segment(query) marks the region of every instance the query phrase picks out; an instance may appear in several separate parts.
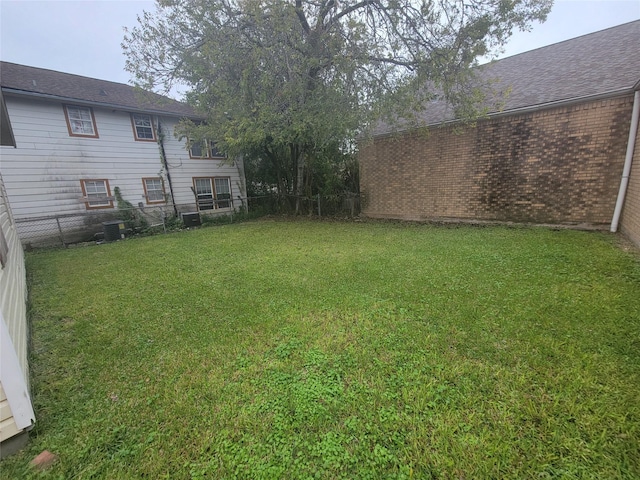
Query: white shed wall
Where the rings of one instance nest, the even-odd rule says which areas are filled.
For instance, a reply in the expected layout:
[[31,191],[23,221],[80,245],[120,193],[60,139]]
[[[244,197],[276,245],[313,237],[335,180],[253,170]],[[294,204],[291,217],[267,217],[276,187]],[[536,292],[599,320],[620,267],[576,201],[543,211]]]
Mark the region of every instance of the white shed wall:
[[7,201],[4,186],[0,175],[0,227],[8,248],[5,267],[0,270],[0,309],[5,320],[9,334],[13,342],[25,381],[28,383],[28,357],[27,344],[28,336],[26,310],[26,297],[27,293],[26,278],[23,249],[19,240],[9,205]]
[[35,419],[28,388],[29,382],[28,349],[28,331],[26,309],[26,276],[23,250],[14,223],[1,176],[0,177],[0,226],[2,249],[4,264],[0,270],[0,432],[0,442],[4,442],[30,427]]

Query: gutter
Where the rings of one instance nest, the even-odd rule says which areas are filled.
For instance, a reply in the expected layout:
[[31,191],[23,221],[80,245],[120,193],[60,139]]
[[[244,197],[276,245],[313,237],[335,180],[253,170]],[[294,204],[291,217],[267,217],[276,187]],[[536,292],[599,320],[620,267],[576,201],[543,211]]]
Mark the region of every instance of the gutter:
[[161,115],[169,115],[181,118],[189,118],[195,120],[202,120],[202,117],[167,110],[149,109],[144,109],[139,107],[102,102],[54,95],[15,89],[6,87],[2,87],[2,92],[6,94],[12,95],[33,97],[48,100],[64,103],[69,103],[79,105],[95,106],[135,113],[143,113]]
[[635,90],[634,99],[629,136],[621,181],[613,216],[610,229],[613,233],[617,232],[622,209],[624,205],[627,188],[632,164],[640,114],[640,90]]
[[173,188],[168,162],[166,158],[166,154],[164,144],[164,135],[162,131],[162,127],[159,115],[157,118],[157,136],[160,153],[161,162],[165,170],[170,193],[171,197],[171,200],[175,216],[178,217],[178,212],[177,207],[175,202],[175,198]]

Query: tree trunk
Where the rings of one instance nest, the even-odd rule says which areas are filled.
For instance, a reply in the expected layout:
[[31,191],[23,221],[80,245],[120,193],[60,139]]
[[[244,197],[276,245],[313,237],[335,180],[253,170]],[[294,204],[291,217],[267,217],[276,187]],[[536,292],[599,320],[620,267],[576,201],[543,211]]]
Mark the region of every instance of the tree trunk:
[[295,189],[296,201],[295,214],[297,215],[301,213],[301,201],[304,190],[304,175],[305,157],[303,152],[296,146],[292,146],[292,152],[295,156],[296,162],[296,176]]

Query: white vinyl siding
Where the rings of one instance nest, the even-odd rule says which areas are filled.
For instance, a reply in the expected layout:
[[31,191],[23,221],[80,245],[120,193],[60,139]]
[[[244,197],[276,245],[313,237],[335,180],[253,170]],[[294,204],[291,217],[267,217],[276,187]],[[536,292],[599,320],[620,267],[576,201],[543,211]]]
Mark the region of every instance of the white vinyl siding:
[[244,199],[246,195],[244,179],[241,169],[241,163],[227,158],[214,158],[210,159],[196,158],[190,158],[189,152],[185,147],[185,142],[175,138],[174,131],[177,121],[166,118],[161,118],[163,134],[165,138],[164,146],[167,160],[170,165],[171,177],[176,204],[184,211],[190,211],[197,210],[196,201],[193,190],[194,186],[193,177],[224,177],[228,178],[231,192],[233,196],[233,208],[242,208],[243,202],[238,197]]
[[[196,211],[193,177],[227,177],[230,181],[230,189],[236,197],[244,194],[244,182],[234,161],[218,159],[190,159],[185,140],[175,137],[175,128],[180,119],[172,117],[160,117],[164,149],[172,183],[171,191],[156,142],[135,141],[133,133],[130,112],[116,111],[94,107],[93,113],[99,127],[100,137],[96,139],[70,135],[61,103],[8,95],[5,100],[19,148],[2,148],[2,172],[18,229],[24,243],[28,243],[35,229],[41,228],[39,224],[25,222],[29,219],[62,215],[86,215],[87,210],[80,180],[108,179],[111,195],[118,186],[124,199],[136,205],[147,200],[142,178],[160,178],[164,184],[167,206],[171,205],[171,193],[180,211]],[[41,222],[44,229],[50,229],[54,236],[58,236],[58,227],[55,220]],[[239,208],[242,204],[234,197],[234,207]]]
[[21,367],[26,378],[28,374],[27,353],[26,287],[26,276],[23,250],[19,241],[1,177],[0,178],[0,228],[5,238],[7,249],[5,263],[0,272],[0,307],[15,345]]
[[[108,179],[111,196],[115,187],[119,187],[123,197],[134,205],[144,200],[145,193],[141,179],[157,177],[162,167],[158,146],[155,142],[138,142],[133,137],[130,113],[93,108],[100,131],[100,138],[69,137],[64,115],[60,104],[7,96],[5,100],[18,145],[16,149],[2,148],[2,172],[19,230],[26,227],[22,219],[58,215],[85,214],[87,210],[81,180]],[[187,197],[193,202],[191,191],[187,186]],[[188,160],[188,153],[185,148],[183,158]],[[176,164],[182,160],[177,157]]]
[[22,429],[18,428],[6,395],[2,387],[2,383],[0,381],[0,443],[16,435],[22,431]]
[[6,243],[3,265],[0,271],[0,338],[2,345],[0,352],[2,367],[0,377],[0,441],[6,440],[21,432],[35,420],[28,391],[29,377],[28,354],[27,344],[28,340],[26,305],[27,289],[23,250],[15,226],[3,182],[0,175],[0,231]]

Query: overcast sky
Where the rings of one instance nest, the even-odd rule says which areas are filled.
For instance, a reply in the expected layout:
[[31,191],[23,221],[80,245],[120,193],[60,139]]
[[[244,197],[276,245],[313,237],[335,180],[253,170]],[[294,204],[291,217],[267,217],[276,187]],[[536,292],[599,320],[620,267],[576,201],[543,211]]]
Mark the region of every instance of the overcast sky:
[[[155,9],[153,1],[140,0],[0,0],[0,60],[124,83],[128,83],[131,77],[124,69],[125,60],[120,46],[123,36],[123,27],[134,27],[137,23],[137,14]],[[531,32],[518,32],[513,36],[501,57],[508,56],[634,20],[640,19],[640,0],[557,0],[545,24],[534,24]]]

